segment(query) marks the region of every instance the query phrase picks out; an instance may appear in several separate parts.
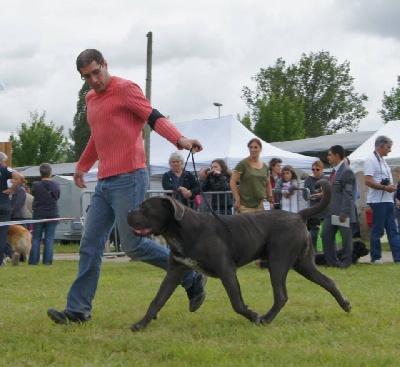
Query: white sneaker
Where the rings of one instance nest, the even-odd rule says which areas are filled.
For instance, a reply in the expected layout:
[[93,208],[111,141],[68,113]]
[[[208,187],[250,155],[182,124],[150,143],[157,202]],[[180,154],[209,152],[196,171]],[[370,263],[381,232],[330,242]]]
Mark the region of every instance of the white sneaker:
[[378,264],[383,264],[383,260],[382,259],[378,259],[376,260],[372,260],[371,263]]

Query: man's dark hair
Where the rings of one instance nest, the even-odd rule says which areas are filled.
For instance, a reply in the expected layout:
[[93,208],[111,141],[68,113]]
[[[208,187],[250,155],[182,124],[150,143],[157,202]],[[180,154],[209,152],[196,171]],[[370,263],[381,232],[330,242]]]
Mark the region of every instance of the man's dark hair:
[[76,62],[77,69],[80,74],[80,69],[87,66],[93,62],[94,61],[98,63],[99,65],[103,65],[104,61],[103,54],[102,56],[101,52],[95,49],[87,49],[83,51],[78,55]]
[[341,160],[345,157],[345,149],[340,145],[335,145],[331,147],[330,147],[329,151],[330,150],[332,154],[338,154]]

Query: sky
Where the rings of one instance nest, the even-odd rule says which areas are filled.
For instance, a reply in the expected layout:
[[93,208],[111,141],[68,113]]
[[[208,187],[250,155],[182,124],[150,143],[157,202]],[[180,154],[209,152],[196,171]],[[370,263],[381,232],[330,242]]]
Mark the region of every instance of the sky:
[[[256,0],[197,0],[100,0],[95,2],[40,0],[0,0],[1,17],[0,26],[0,83],[5,83],[6,89],[0,88],[0,141],[7,141],[12,131],[15,135],[22,124],[30,121],[30,112],[46,113],[46,122],[64,127],[65,134],[71,128],[82,83],[75,65],[77,55],[84,49],[93,48],[100,50],[107,61],[110,74],[132,80],[145,90],[146,70],[147,34],[151,31],[153,35],[152,106],[175,122],[214,118],[226,115],[244,115],[249,109],[241,98],[243,86],[254,87],[252,79],[261,69],[273,66],[278,58],[283,58],[288,65],[298,62],[304,53],[327,51],[341,63],[349,61],[356,93],[366,93],[370,101],[364,104],[370,114],[360,122],[360,130],[376,130],[384,125],[377,112],[382,106],[383,93],[397,87],[397,77],[400,73],[400,0],[284,0],[280,1]],[[219,111],[214,102],[223,104]]]

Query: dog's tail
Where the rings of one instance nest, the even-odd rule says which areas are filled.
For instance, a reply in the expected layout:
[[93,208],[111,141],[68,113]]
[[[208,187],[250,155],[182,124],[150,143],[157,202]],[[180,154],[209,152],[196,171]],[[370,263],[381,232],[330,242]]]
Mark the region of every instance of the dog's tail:
[[311,207],[306,208],[302,210],[298,213],[303,219],[305,221],[310,218],[315,217],[322,213],[328,208],[332,195],[332,189],[330,184],[326,179],[322,179],[317,182],[315,186],[316,188],[321,187],[323,195],[320,202],[315,205]]

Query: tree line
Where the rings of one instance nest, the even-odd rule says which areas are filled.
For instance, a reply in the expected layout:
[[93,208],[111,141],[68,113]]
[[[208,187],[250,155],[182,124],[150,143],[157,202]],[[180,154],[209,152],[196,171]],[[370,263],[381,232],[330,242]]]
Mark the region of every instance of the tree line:
[[[354,79],[350,74],[350,61],[340,62],[328,52],[323,51],[316,53],[302,54],[299,62],[289,65],[282,58],[278,58],[273,66],[263,68],[251,79],[256,83],[254,88],[244,86],[242,90],[242,98],[250,110],[243,116],[238,116],[239,120],[258,137],[267,142],[287,141],[333,134],[339,131],[351,132],[357,131],[360,121],[369,114],[363,104],[369,99],[366,95],[355,92]],[[48,125],[45,121],[46,113],[30,112],[30,120],[26,123],[22,123],[16,134],[11,134],[11,138],[14,166],[38,165],[43,162],[56,163],[74,162],[78,160],[90,136],[90,129],[87,121],[85,97],[90,87],[84,83],[78,95],[77,110],[73,120],[73,128],[69,130],[69,139],[65,136],[63,127],[57,127],[52,120]],[[389,92],[383,92],[382,107],[378,112],[384,122],[400,119],[400,77],[398,77],[398,85]]]

